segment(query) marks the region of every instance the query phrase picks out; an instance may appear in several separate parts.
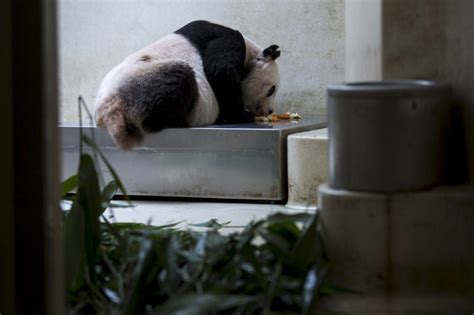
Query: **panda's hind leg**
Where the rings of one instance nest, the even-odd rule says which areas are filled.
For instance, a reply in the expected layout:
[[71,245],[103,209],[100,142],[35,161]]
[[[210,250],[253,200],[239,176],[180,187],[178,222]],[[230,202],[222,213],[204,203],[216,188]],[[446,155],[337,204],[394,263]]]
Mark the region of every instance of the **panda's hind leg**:
[[198,89],[193,69],[187,63],[176,61],[170,61],[159,65],[159,67],[153,67],[141,73],[131,77],[119,93],[132,117],[141,122],[141,126],[145,132],[156,132],[165,128],[180,127],[187,127],[186,118],[198,97]]
[[143,133],[139,126],[133,121],[120,98],[112,96],[99,103],[96,112],[96,120],[97,126],[107,128],[107,129],[114,140],[122,149],[127,150],[136,146],[143,141]]

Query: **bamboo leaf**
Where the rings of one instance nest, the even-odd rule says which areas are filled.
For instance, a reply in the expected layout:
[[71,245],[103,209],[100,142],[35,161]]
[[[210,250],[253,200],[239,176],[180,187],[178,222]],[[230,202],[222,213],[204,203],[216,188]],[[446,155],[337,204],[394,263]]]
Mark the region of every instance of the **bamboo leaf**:
[[294,265],[299,265],[303,268],[315,263],[318,260],[324,260],[325,257],[323,245],[318,231],[319,219],[319,212],[312,216],[310,224],[306,226],[301,236],[297,241],[292,251],[292,257]]
[[102,193],[101,211],[99,215],[102,215],[107,208],[131,207],[129,203],[128,203],[124,205],[121,205],[113,203],[111,201],[115,194],[118,189],[118,185],[117,185],[116,181],[111,181],[103,188]]
[[261,234],[262,238],[265,239],[272,250],[276,257],[282,256],[287,256],[291,247],[290,243],[284,238],[283,237],[279,235],[266,232],[262,233]]
[[116,193],[118,189],[118,185],[117,185],[116,181],[111,181],[103,188],[102,193],[102,201],[106,203],[109,203],[112,199]]
[[69,177],[60,184],[61,188],[61,198],[65,197],[66,195],[77,187],[78,183],[78,176],[79,175],[75,174]]
[[157,258],[155,254],[155,250],[153,247],[153,243],[150,239],[146,238],[140,242],[140,248],[137,257],[136,265],[133,271],[132,278],[132,287],[128,296],[124,309],[124,314],[129,315],[140,314],[144,313],[144,302],[146,295],[147,278],[154,277],[157,272],[156,263],[155,263]]
[[219,223],[217,219],[211,219],[209,220],[204,222],[191,224],[187,224],[190,226],[197,227],[203,227],[215,229],[219,229],[231,223],[231,221],[226,222],[222,223]]
[[84,211],[79,204],[75,203],[74,202],[69,213],[64,220],[65,242],[64,242],[66,273],[66,287],[69,291],[74,292],[85,285],[83,272],[85,271],[85,223]]
[[91,140],[88,136],[84,135],[82,135],[82,141],[89,145],[101,158],[104,163],[106,164],[107,168],[112,176],[113,180],[115,181],[125,200],[129,202],[131,205],[131,201],[128,195],[124,186],[115,170],[110,163],[103,153],[98,147],[95,142]]
[[132,204],[126,203],[121,203],[115,202],[109,201],[111,202],[102,202],[102,207],[104,210],[108,208],[133,208],[136,207]]
[[316,265],[311,268],[306,277],[304,285],[303,294],[303,306],[302,315],[309,315],[314,308],[318,290],[325,276],[327,271],[326,266],[320,266]]
[[114,291],[106,287],[103,290],[104,294],[108,297],[110,301],[116,304],[122,303],[121,302],[121,300],[118,294]]
[[165,229],[169,229],[175,227],[180,224],[184,222],[185,221],[180,221],[176,222],[164,225],[156,226],[148,225],[141,223],[131,223],[123,222],[113,223],[113,226],[120,229],[133,229],[147,231],[160,230]]
[[301,233],[301,231],[294,222],[288,221],[290,222],[284,222],[274,223],[266,227],[266,230],[271,233],[274,234],[278,235],[290,242],[293,243],[300,237]]
[[289,222],[310,222],[314,215],[315,214],[306,212],[304,213],[289,214],[285,213],[278,212],[274,214],[265,219],[265,223],[269,225],[276,223]]
[[85,250],[90,279],[94,284],[96,279],[95,272],[95,267],[97,255],[97,251],[100,241],[99,217],[102,211],[101,202],[101,193],[97,174],[93,160],[89,154],[83,154],[80,159],[78,178],[77,201],[84,213],[85,225],[84,224]]

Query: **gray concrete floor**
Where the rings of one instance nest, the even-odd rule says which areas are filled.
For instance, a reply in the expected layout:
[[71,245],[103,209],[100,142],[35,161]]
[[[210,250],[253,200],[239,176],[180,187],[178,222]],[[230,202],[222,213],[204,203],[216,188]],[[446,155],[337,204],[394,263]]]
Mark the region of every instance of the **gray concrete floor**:
[[270,204],[230,203],[226,202],[200,202],[178,201],[134,201],[134,208],[116,208],[112,210],[107,210],[105,214],[107,218],[113,213],[113,219],[117,222],[127,222],[142,223],[154,225],[162,225],[172,223],[181,222],[177,227],[184,228],[195,228],[188,225],[205,222],[211,219],[216,219],[221,223],[231,221],[220,231],[224,233],[229,233],[241,230],[247,224],[253,220],[260,220],[276,212],[293,213],[299,213],[304,211],[286,208],[284,205]]

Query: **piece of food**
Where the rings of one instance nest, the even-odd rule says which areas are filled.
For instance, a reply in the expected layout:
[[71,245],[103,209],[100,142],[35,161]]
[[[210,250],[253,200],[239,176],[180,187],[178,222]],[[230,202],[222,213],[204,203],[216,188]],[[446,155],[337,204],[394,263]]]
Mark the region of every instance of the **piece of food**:
[[297,112],[293,113],[288,112],[284,114],[274,114],[266,116],[259,116],[255,117],[255,121],[258,122],[273,122],[281,120],[297,120],[301,119],[301,114],[300,116]]
[[271,118],[281,119],[285,120],[290,119],[290,114],[288,113],[284,113],[286,114],[274,114],[270,115],[273,117]]
[[290,113],[290,119],[293,120],[297,120],[301,119],[301,115],[300,115],[296,112],[294,113]]

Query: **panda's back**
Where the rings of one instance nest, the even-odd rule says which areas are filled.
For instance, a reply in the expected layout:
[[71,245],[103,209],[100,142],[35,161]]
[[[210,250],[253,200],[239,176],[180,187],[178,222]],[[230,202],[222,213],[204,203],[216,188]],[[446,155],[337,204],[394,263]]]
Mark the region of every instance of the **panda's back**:
[[135,60],[143,59],[143,56],[162,62],[174,60],[178,60],[186,62],[196,71],[203,73],[203,65],[201,56],[198,50],[184,37],[173,32],[172,34],[167,35],[154,43],[138,51],[129,57]]

